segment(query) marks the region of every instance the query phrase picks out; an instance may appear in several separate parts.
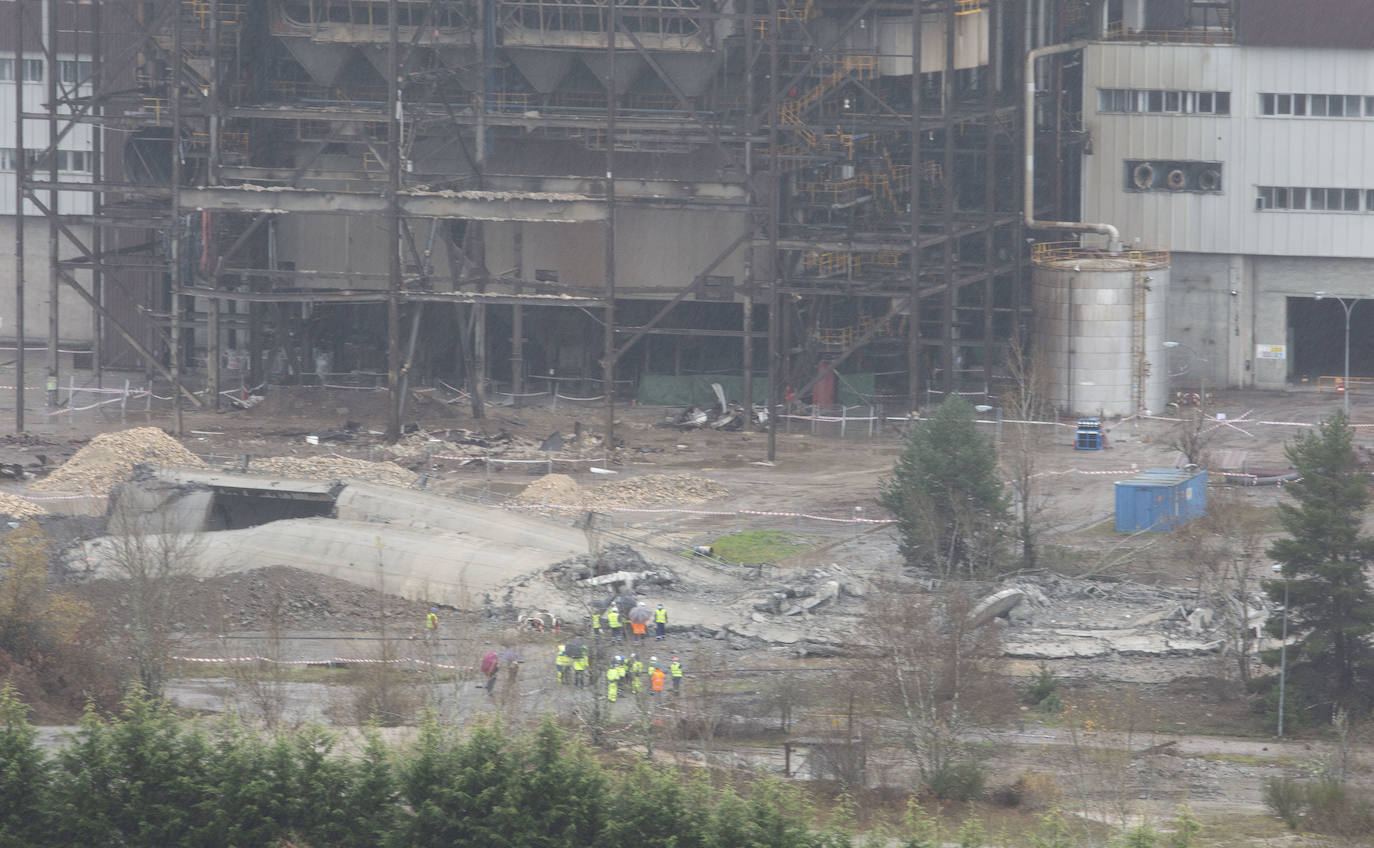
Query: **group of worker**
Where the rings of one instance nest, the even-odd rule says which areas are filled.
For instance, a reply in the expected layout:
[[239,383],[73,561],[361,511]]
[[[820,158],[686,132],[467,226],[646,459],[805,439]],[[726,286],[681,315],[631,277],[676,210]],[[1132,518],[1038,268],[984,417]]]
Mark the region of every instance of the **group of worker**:
[[[647,621],[626,620],[626,616],[622,615],[617,605],[613,602],[604,612],[593,612],[591,617],[592,621],[592,630],[595,635],[600,636],[608,632],[612,639],[626,639],[631,636],[639,642],[647,638]],[[668,615],[664,606],[661,602],[653,612],[653,622],[655,626],[655,641],[663,641],[666,637]],[[603,618],[606,626],[603,632]]]
[[[618,700],[620,681],[629,678],[632,693],[637,694],[642,691],[646,665],[635,653],[628,656],[616,656],[613,662],[606,672],[607,690],[606,699],[613,703]],[[680,694],[683,666],[675,655],[665,667],[656,657],[650,657],[647,666],[650,696],[662,695],[667,680],[672,679],[672,693],[676,695]]]
[[[660,663],[657,656],[650,657],[647,664],[635,653],[628,656],[617,655],[606,672],[607,688],[607,699],[614,703],[618,698],[620,681],[628,679],[634,693],[642,691],[646,670],[651,696],[662,693],[668,680],[672,680],[672,691],[674,695],[680,694],[683,666],[676,655],[667,663]],[[569,651],[567,644],[559,644],[555,660],[556,680],[561,685],[571,684],[578,688],[590,684],[590,652],[586,644]]]
[[588,648],[584,645],[573,652],[569,652],[565,644],[559,644],[555,662],[557,682],[566,686],[570,681],[577,687],[582,687],[589,682],[590,656]]

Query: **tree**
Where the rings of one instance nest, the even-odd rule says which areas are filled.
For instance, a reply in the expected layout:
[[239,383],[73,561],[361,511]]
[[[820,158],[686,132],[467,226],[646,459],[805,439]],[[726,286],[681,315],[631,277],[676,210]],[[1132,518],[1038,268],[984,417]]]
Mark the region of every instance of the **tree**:
[[36,743],[37,733],[27,720],[28,708],[19,700],[18,693],[9,682],[0,687],[0,848],[14,848],[42,844],[49,830],[45,805],[49,780],[46,759]]
[[179,511],[175,500],[180,494],[173,492],[161,503],[150,509],[135,512],[135,506],[121,506],[111,517],[107,559],[111,574],[125,581],[127,611],[121,629],[116,631],[116,638],[134,663],[142,690],[152,699],[162,698],[168,664],[179,639],[174,626],[177,582],[198,575],[199,538],[178,528],[173,522]]
[[896,517],[901,538],[900,550],[909,565],[930,567],[945,577],[961,574],[980,578],[996,571],[1009,512],[1006,497],[996,472],[996,451],[988,438],[977,430],[971,405],[959,396],[951,396],[928,418],[911,429],[891,476],[881,481],[880,503]]
[[1017,530],[1021,546],[1022,567],[1028,569],[1036,568],[1038,555],[1036,519],[1048,500],[1038,487],[1036,469],[1037,459],[1047,440],[1047,431],[1037,422],[1048,408],[1045,369],[1042,363],[1043,356],[1028,351],[1018,335],[1008,343],[1006,369],[1014,384],[1014,389],[1004,394],[1001,400],[1003,415],[1015,421],[1005,427],[1008,451],[1004,458],[1011,475],[1010,485],[1014,496]]
[[[1264,581],[1264,589],[1275,603],[1288,605],[1285,617],[1271,616],[1266,626],[1271,635],[1281,637],[1284,617],[1292,644],[1286,652],[1289,682],[1311,706],[1328,703],[1360,707],[1370,699],[1374,677],[1374,656],[1368,640],[1374,629],[1374,599],[1364,570],[1374,561],[1374,538],[1360,535],[1361,525],[1370,496],[1353,448],[1353,431],[1343,413],[1337,413],[1331,420],[1300,436],[1285,452],[1301,478],[1286,488],[1297,504],[1279,504],[1281,522],[1288,535],[1269,547],[1269,554],[1281,567],[1283,579]],[[1270,666],[1279,663],[1279,651],[1266,651],[1264,659]]]

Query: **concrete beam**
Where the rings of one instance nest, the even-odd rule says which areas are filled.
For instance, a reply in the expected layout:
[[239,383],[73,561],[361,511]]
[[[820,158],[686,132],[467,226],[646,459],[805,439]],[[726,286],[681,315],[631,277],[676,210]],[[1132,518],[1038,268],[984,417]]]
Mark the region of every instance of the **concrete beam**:
[[[580,195],[526,192],[456,191],[428,192],[411,190],[400,193],[399,204],[403,216],[412,217],[498,221],[579,223],[605,220],[605,209],[598,199]],[[180,191],[181,207],[188,210],[249,212],[275,214],[301,213],[316,214],[382,215],[387,213],[387,199],[380,193],[343,192],[271,186],[243,185],[188,187]]]

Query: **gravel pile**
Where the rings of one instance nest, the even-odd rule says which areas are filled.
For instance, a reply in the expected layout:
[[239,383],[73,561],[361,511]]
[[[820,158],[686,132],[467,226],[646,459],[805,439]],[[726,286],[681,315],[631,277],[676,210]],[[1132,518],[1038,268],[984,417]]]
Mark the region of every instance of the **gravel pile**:
[[372,482],[403,486],[411,486],[418,480],[418,475],[392,462],[373,462],[337,456],[322,456],[318,457],[253,457],[247,470],[251,473],[261,473],[306,479]]
[[116,485],[129,479],[135,465],[147,463],[158,466],[204,466],[203,461],[158,427],[142,427],[98,435],[46,478],[33,484],[32,489],[44,491],[83,492],[106,494]]
[[728,490],[709,479],[687,475],[646,475],[586,488],[581,487],[568,475],[553,474],[542,477],[528,486],[513,502],[523,504],[546,504],[554,506],[572,506],[589,508],[655,506],[678,504],[695,504],[728,494]]
[[20,497],[7,493],[0,492],[0,514],[14,518],[23,518],[38,515],[47,514],[47,510],[37,504]]

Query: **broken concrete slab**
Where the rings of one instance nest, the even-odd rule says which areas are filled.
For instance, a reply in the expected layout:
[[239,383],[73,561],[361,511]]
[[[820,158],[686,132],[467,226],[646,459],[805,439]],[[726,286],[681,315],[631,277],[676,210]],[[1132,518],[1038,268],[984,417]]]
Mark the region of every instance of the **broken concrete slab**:
[[1025,599],[1025,593],[1019,589],[1009,588],[997,592],[980,601],[969,614],[969,622],[972,627],[977,627],[987,623],[997,617],[1004,615],[1019,604]]

